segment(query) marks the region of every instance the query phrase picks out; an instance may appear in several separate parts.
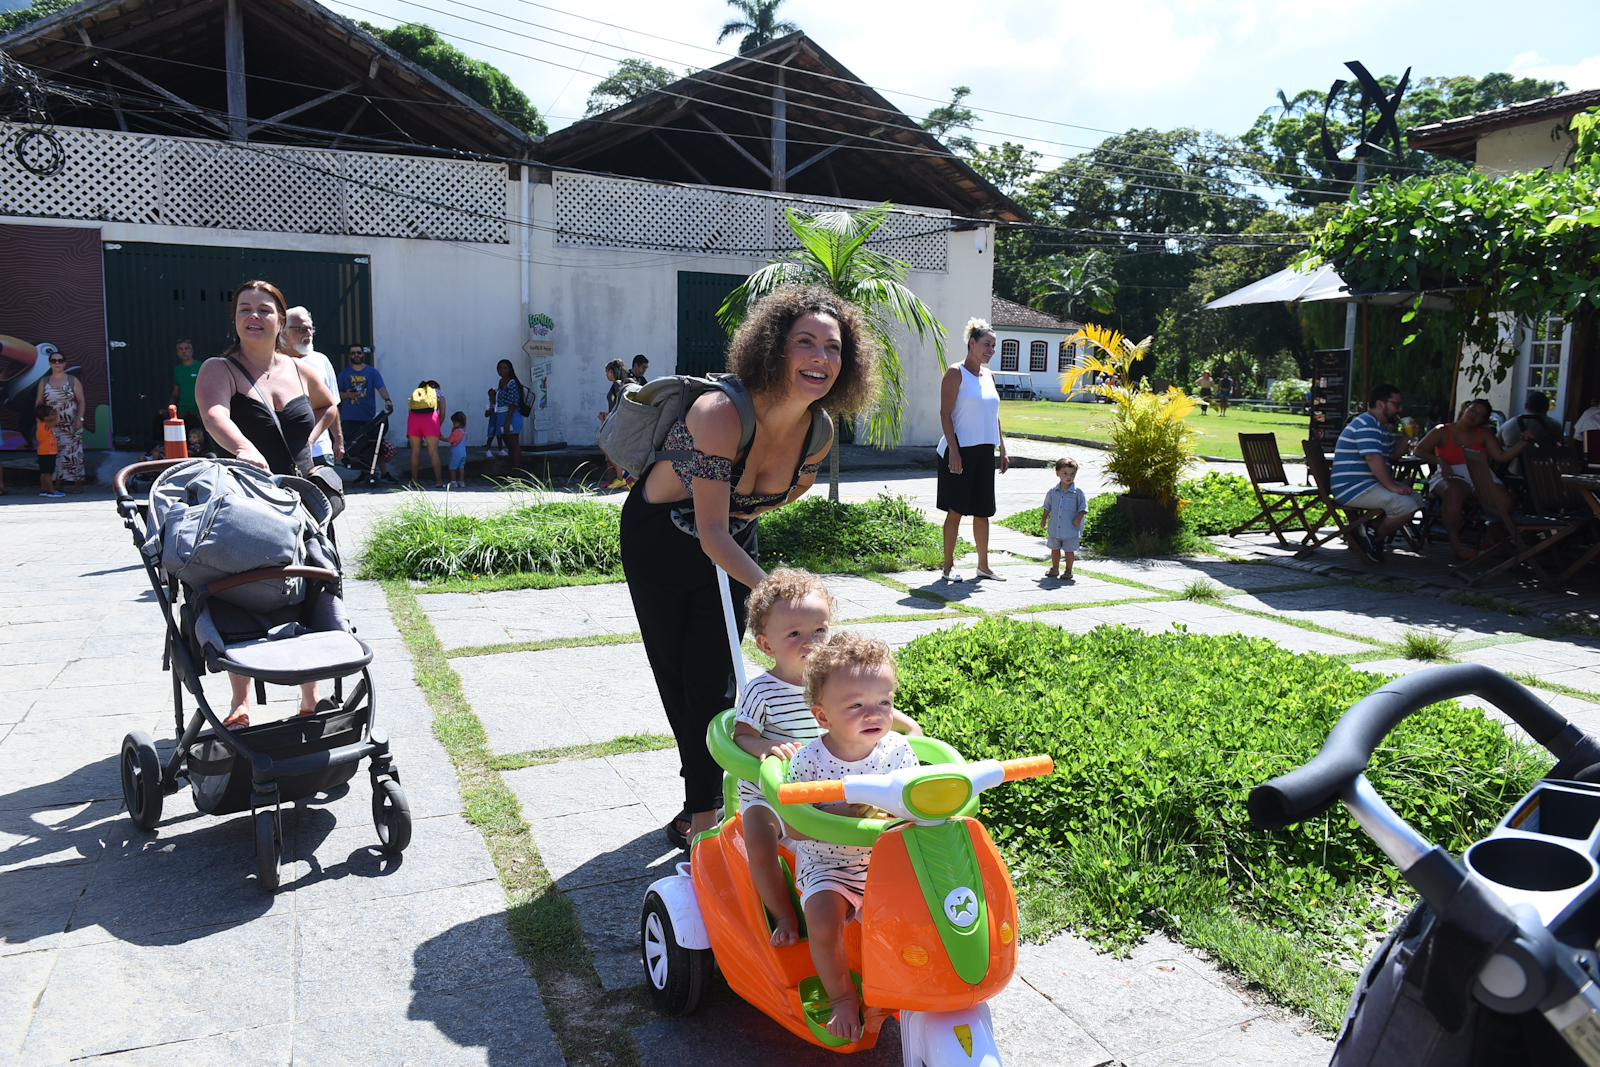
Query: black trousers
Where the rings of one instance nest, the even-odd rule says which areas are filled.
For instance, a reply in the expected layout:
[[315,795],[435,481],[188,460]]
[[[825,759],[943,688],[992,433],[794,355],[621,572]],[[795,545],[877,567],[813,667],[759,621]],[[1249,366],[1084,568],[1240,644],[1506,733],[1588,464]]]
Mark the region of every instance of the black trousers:
[[[678,745],[685,792],[685,809],[691,813],[714,810],[721,801],[723,772],[707,749],[706,730],[713,717],[734,705],[735,681],[714,565],[696,538],[680,530],[671,520],[671,510],[687,503],[651,504],[644,499],[642,476],[625,501],[620,522],[621,557],[641,634],[661,700]],[[730,578],[730,589],[740,638],[745,633],[747,587]],[[757,552],[756,523],[752,523],[735,539],[755,559]]]

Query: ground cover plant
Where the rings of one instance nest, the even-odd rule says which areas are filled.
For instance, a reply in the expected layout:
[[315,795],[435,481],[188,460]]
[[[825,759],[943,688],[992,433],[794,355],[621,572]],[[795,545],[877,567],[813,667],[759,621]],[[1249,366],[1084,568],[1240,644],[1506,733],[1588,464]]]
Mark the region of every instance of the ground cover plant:
[[[909,499],[885,493],[862,503],[834,502],[816,494],[761,516],[759,535],[759,560],[767,568],[779,565],[803,567],[819,573],[888,572],[942,565],[942,532]],[[972,546],[964,542],[958,545],[958,554],[971,550]]]
[[[1140,543],[1116,504],[1116,493],[1102,493],[1090,499],[1081,536],[1082,545],[1102,555],[1151,554],[1191,554],[1208,550],[1202,538],[1225,533],[1249,521],[1260,509],[1249,481],[1235,474],[1211,472],[1199,478],[1178,483],[1178,494],[1182,505],[1175,528],[1164,538]],[[1032,508],[998,520],[999,524],[1029,534],[1039,534],[1042,508]]]
[[457,510],[436,495],[416,493],[374,525],[362,550],[360,578],[440,581],[455,579],[501,579],[513,575],[608,577],[621,580],[618,506],[577,498],[553,499],[537,494],[520,494],[511,507],[481,516]]
[[[970,759],[1048,754],[1057,762],[1054,775],[986,793],[983,816],[1012,866],[1029,937],[1072,927],[1102,946],[1124,949],[1151,928],[1164,929],[1211,954],[1330,1031],[1338,1025],[1358,967],[1412,898],[1409,887],[1354,823],[1339,811],[1270,835],[1250,827],[1244,807],[1250,789],[1313,756],[1344,709],[1386,681],[1323,655],[1290,653],[1263,639],[1100,627],[1085,636],[1011,619],[990,619],[916,639],[899,654],[899,706]],[[1514,740],[1478,711],[1449,702],[1420,711],[1400,726],[1375,756],[1368,774],[1382,797],[1424,835],[1455,853],[1483,835],[1550,764],[1543,753]]]

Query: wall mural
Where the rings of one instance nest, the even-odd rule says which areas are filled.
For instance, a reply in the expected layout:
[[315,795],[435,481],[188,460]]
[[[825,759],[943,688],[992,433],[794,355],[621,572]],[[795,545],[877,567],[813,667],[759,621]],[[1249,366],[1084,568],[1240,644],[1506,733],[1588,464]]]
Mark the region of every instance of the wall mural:
[[48,357],[56,351],[66,356],[67,371],[82,381],[86,403],[84,447],[107,448],[110,428],[108,369],[100,231],[96,228],[0,225],[0,293],[5,293],[0,314],[0,450],[32,450],[35,421],[32,408],[39,381],[48,371]]

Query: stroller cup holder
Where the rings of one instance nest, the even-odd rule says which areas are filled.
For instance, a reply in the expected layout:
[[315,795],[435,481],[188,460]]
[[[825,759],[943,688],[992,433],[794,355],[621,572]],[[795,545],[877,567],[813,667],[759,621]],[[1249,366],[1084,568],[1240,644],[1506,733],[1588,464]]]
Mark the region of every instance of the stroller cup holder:
[[1489,835],[1468,848],[1462,857],[1469,872],[1508,905],[1527,904],[1538,910],[1540,922],[1552,931],[1571,918],[1592,898],[1600,879],[1600,867],[1594,858],[1600,854],[1600,791],[1580,783],[1540,782]]

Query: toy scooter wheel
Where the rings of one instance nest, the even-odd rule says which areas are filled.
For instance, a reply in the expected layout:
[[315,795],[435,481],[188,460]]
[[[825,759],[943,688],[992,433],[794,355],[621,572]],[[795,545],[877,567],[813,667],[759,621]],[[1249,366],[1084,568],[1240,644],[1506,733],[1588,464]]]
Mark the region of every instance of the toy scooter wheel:
[[641,953],[649,984],[649,990],[656,1007],[673,1015],[688,1014],[695,1010],[702,996],[713,963],[711,950],[683,948],[677,941],[668,908],[658,893],[650,892],[646,898],[641,918]]
[[279,884],[282,844],[278,831],[278,820],[273,810],[259,810],[254,816],[256,863],[259,888],[267,892],[274,892]]
[[412,821],[407,799],[399,783],[387,778],[375,781],[372,802],[373,817],[382,850],[392,854],[400,853],[409,845],[412,832]]
[[123,740],[120,759],[120,772],[124,799],[130,818],[140,830],[150,830],[160,821],[163,803],[161,780],[162,770],[157,752],[149,735],[142,731],[132,731]]

